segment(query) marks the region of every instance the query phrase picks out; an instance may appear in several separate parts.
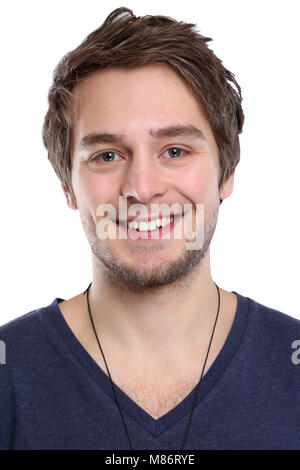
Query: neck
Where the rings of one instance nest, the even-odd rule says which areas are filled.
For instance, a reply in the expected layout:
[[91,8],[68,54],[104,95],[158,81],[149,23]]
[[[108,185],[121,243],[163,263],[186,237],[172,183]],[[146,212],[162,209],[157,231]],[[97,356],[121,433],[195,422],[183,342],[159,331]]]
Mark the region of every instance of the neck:
[[172,283],[168,285],[153,289],[136,290],[126,289],[118,282],[106,282],[105,277],[94,265],[93,280],[92,285],[89,290],[89,302],[96,329],[101,333],[101,342],[106,341],[107,347],[117,346],[119,350],[145,357],[173,358],[177,355],[188,355],[202,344],[207,348],[207,340],[211,334],[218,307],[218,295],[216,286],[211,277],[209,266],[209,258],[207,257],[200,269],[185,277],[183,281]]

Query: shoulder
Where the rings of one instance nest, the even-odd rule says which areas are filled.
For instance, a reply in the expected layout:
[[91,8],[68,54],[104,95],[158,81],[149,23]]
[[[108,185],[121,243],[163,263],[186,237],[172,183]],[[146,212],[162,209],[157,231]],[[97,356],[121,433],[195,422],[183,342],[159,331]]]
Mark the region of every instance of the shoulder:
[[244,296],[234,291],[238,298],[237,316],[244,319],[245,324],[244,335],[244,343],[254,346],[260,351],[264,349],[273,349],[279,351],[284,349],[291,348],[291,343],[295,340],[300,340],[300,320],[294,317],[287,312],[268,306],[249,297]]
[[0,340],[6,344],[7,348],[15,350],[17,346],[19,346],[24,343],[30,343],[36,336],[38,331],[41,332],[41,318],[43,311],[45,307],[41,307],[26,313],[6,323],[0,327]]
[[51,357],[52,349],[52,341],[49,326],[55,324],[55,313],[57,310],[57,301],[64,300],[57,298],[47,306],[35,309],[20,316],[0,326],[0,351],[1,355],[0,360],[0,414],[1,418],[0,431],[0,449],[4,449],[9,448],[9,444],[13,430],[13,418],[15,410],[15,406],[14,401],[19,399],[24,400],[28,395],[32,393],[32,387],[36,382],[36,378],[39,373],[44,370],[46,361]]
[[276,339],[287,337],[290,337],[296,334],[300,335],[300,320],[290,315],[286,312],[270,307],[250,298],[243,298],[248,301],[249,315],[249,319],[252,324],[260,335],[267,332],[269,337]]
[[300,386],[299,376],[300,368],[300,320],[282,311],[267,306],[250,298],[239,295],[240,304],[247,313],[248,319],[244,334],[243,344],[241,350],[243,358],[246,360],[249,367],[268,375],[272,374],[279,380],[292,380]]
[[17,331],[27,327],[33,323],[35,323],[40,320],[39,319],[40,314],[44,307],[41,307],[21,315],[0,326],[0,335],[4,335],[6,336]]
[[55,312],[57,309],[57,301],[62,299],[55,299],[50,304],[30,311],[0,326],[0,340],[6,354],[7,364],[10,368],[16,366],[19,370],[26,361],[32,357],[38,357],[45,345],[48,334],[47,325],[54,322],[50,321],[51,314],[55,316]]
[[65,300],[60,298],[55,298],[51,303],[41,307],[35,309],[18,316],[15,318],[4,324],[0,325],[0,335],[8,335],[26,331],[31,329],[35,325],[39,325],[45,316],[46,315],[53,313],[57,310],[58,303],[65,303]]

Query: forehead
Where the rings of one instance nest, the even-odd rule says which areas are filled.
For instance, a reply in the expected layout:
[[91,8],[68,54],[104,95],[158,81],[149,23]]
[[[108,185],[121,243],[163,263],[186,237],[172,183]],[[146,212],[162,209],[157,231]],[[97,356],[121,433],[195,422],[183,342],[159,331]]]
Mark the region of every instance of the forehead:
[[96,132],[99,128],[127,135],[131,131],[140,131],[175,123],[199,125],[207,135],[212,133],[204,112],[189,86],[181,76],[169,66],[162,64],[151,64],[132,68],[116,67],[95,72],[78,84],[74,89],[73,109],[74,113],[74,132],[77,141],[88,132]]

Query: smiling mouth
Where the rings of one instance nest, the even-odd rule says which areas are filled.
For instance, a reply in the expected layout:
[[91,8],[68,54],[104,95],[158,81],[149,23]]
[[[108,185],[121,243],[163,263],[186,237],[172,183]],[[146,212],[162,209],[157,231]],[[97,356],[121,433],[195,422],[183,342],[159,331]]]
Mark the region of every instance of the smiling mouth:
[[121,225],[124,227],[128,226],[127,227],[128,229],[137,231],[138,232],[149,232],[156,231],[159,229],[171,224],[176,216],[174,218],[173,216],[169,218],[165,217],[161,219],[152,220],[151,222],[141,221],[139,222],[135,221],[131,221],[127,224],[121,221],[116,221],[117,225]]
[[139,242],[148,241],[163,241],[174,239],[170,235],[174,228],[174,226],[181,217],[184,217],[180,214],[164,221],[164,225],[157,227],[153,228],[153,225],[150,229],[148,225],[141,225],[141,231],[140,226],[136,229],[130,227],[131,223],[130,224],[126,224],[123,222],[117,220],[116,223],[118,225],[126,232],[126,238],[130,241],[135,241]]

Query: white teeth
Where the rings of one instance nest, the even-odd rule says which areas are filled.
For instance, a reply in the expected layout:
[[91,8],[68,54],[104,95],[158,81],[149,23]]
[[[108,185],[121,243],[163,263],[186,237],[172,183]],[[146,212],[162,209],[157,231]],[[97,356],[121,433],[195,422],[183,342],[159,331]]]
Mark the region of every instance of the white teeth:
[[167,225],[169,223],[170,223],[171,220],[168,218],[163,218],[162,221],[162,225],[163,227]]
[[135,230],[139,229],[141,231],[151,231],[156,229],[160,227],[161,226],[163,227],[170,223],[174,220],[174,217],[168,218],[162,218],[164,219],[159,219],[153,220],[150,222],[142,221],[140,222],[132,221],[128,223],[128,227],[131,229],[135,229]]

